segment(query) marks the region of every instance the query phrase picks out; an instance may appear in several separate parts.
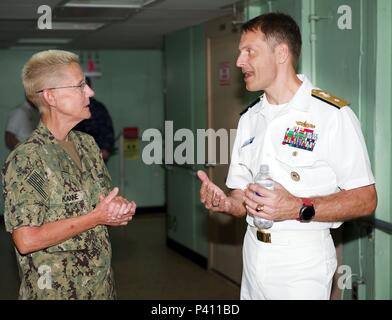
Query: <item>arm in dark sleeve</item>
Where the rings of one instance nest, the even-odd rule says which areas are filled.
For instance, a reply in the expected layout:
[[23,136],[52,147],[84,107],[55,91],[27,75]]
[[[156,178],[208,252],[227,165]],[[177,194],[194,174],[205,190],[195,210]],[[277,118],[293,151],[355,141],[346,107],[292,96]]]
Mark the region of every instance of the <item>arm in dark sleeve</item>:
[[95,113],[96,127],[98,128],[96,137],[95,138],[98,145],[100,149],[105,149],[113,153],[114,147],[114,132],[112,119],[110,115],[105,106],[101,102],[97,102]]

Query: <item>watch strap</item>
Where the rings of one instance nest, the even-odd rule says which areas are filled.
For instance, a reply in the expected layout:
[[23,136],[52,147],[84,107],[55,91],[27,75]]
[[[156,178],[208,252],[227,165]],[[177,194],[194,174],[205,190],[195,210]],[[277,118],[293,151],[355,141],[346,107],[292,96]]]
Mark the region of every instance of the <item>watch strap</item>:
[[304,206],[313,206],[314,204],[312,199],[310,198],[301,198],[302,202]]

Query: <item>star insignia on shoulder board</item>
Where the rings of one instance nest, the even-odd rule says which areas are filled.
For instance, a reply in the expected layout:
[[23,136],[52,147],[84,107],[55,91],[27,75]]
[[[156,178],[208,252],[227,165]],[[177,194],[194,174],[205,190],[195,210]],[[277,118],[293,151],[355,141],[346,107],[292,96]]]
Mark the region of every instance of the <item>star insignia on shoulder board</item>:
[[341,108],[350,105],[350,103],[349,102],[345,100],[332,95],[329,93],[319,89],[313,89],[312,92],[312,97],[313,97],[329,104],[335,107],[340,109]]

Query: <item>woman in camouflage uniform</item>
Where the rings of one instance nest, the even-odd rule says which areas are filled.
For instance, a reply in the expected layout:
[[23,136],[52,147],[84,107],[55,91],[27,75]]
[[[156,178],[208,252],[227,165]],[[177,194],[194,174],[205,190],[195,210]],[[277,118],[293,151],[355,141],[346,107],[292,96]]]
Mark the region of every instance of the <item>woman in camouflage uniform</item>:
[[89,109],[89,98],[95,94],[86,83],[77,55],[69,52],[57,50],[48,50],[33,55],[23,68],[22,77],[27,97],[40,108],[41,122],[29,139],[15,149],[9,156],[3,168],[3,180],[5,200],[5,221],[7,231],[11,232],[16,249],[17,261],[20,269],[21,285],[19,295],[19,299],[113,299],[115,295],[113,276],[111,266],[111,247],[106,225],[117,226],[126,225],[132,218],[136,209],[136,204],[118,196],[118,188],[111,189],[109,174],[100,154],[99,149],[91,136],[77,131],[71,131],[76,124],[91,116]]

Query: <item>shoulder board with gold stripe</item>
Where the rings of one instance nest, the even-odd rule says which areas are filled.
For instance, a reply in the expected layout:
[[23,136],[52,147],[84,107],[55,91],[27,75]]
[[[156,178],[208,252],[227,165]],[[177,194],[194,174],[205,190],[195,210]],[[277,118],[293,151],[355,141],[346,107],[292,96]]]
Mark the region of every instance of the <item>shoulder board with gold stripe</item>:
[[348,101],[341,99],[326,92],[318,89],[313,89],[312,92],[312,96],[335,107],[340,109],[341,108],[350,105],[350,104]]
[[259,96],[258,98],[249,104],[240,114],[240,116],[241,116],[247,112],[248,110],[259,102],[261,98]]

